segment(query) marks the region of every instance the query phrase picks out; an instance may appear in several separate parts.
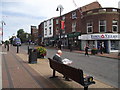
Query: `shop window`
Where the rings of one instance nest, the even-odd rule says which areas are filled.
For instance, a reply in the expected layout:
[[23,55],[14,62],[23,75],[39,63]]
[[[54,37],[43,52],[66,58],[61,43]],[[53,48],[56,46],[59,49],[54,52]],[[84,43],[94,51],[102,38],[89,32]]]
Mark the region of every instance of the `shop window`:
[[119,41],[112,40],[111,43],[111,50],[118,50],[119,48]]
[[88,23],[87,24],[87,33],[92,33],[93,31],[93,24],[94,23],[90,22]]
[[114,20],[112,22],[112,31],[114,32],[118,32],[118,21]]
[[99,23],[99,32],[106,32],[106,21],[104,20],[100,20]]
[[88,41],[87,43],[89,47],[89,49],[95,48],[95,44],[94,41],[90,40],[92,41]]

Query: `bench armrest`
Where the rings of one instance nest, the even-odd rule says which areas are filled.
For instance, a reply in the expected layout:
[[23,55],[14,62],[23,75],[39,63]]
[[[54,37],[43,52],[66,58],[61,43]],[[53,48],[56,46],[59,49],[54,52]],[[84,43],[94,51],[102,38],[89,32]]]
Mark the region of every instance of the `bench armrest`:
[[95,81],[93,81],[93,77],[92,76],[88,76],[84,78],[84,86],[88,86],[92,84],[95,84]]

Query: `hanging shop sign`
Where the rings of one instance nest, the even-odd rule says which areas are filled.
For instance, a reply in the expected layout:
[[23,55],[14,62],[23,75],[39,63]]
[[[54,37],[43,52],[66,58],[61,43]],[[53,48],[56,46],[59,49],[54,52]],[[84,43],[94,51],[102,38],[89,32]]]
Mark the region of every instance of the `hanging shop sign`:
[[75,37],[80,36],[80,32],[73,32],[75,33],[70,33],[68,34],[68,38],[72,38]]

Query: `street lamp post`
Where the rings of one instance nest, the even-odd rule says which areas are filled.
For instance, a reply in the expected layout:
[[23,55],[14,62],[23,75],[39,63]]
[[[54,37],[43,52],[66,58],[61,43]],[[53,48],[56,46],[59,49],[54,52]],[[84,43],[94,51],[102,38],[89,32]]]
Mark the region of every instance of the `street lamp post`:
[[26,34],[26,37],[28,41],[28,55],[29,53],[29,48],[30,42],[28,36],[28,34]]
[[61,27],[61,13],[63,10],[64,9],[62,5],[58,5],[56,11],[60,11],[60,15],[59,22],[59,29],[60,35],[59,46],[60,50],[61,48],[61,43],[62,45],[61,36],[62,32]]
[[3,41],[3,25],[5,25],[5,22],[3,21],[1,22],[2,26],[2,43]]

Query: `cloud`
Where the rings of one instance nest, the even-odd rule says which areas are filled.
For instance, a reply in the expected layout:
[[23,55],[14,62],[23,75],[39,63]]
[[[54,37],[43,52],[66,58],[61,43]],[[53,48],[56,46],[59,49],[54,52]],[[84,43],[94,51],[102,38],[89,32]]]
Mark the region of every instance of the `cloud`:
[[[67,13],[78,8],[79,7],[81,7],[94,1],[96,0],[75,0],[74,0],[78,7],[75,6],[73,2],[73,0],[2,0],[0,4],[0,19],[4,20],[6,22],[6,26],[4,26],[4,39],[7,39],[9,34],[9,37],[10,36],[17,32],[17,30],[21,29],[21,28],[25,30],[26,32],[30,32],[30,26],[33,25],[37,26],[43,21],[60,15],[59,11],[56,11],[57,6],[60,4],[62,5],[64,9],[62,13],[63,14]],[[120,0],[101,0],[97,0],[103,7],[117,7],[118,5],[118,1]],[[108,1],[109,1],[109,5],[108,2]],[[9,30],[9,33],[8,32]]]

